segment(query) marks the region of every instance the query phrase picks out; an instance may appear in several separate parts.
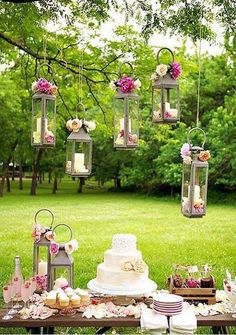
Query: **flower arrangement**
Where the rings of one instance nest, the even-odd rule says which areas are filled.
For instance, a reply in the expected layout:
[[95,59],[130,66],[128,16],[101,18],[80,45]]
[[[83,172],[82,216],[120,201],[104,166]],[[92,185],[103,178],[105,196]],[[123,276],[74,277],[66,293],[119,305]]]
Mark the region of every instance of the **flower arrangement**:
[[175,61],[170,64],[166,65],[167,64],[161,64],[157,65],[155,73],[152,74],[151,79],[152,81],[156,81],[157,80],[161,77],[164,77],[168,72],[174,80],[178,79],[182,72],[182,70],[181,65],[177,62]]
[[52,239],[56,236],[55,235],[49,228],[46,228],[44,227],[38,223],[36,223],[33,225],[33,229],[31,235],[31,236],[35,242],[39,242],[41,238],[41,236],[43,236],[49,241],[54,240]]
[[[77,240],[73,239],[66,243],[65,244],[65,251],[67,254],[71,254],[72,253],[76,250],[77,250],[79,246]],[[50,246],[50,253],[53,255],[57,255],[59,251],[60,246],[59,243],[55,242],[56,241],[51,241]]]
[[[180,154],[183,159],[183,163],[187,165],[190,165],[192,163],[191,152],[191,148],[189,143],[184,143],[182,147],[181,146]],[[206,161],[210,159],[211,158],[211,154],[210,154],[209,150],[202,150],[197,156],[197,158],[201,161]]]
[[134,91],[134,89],[140,89],[141,85],[141,83],[139,79],[136,79],[136,80],[131,77],[127,76],[123,76],[123,77],[117,80],[115,80],[111,81],[109,85],[112,90],[116,90],[118,87],[122,93],[130,93]]
[[124,271],[133,271],[139,273],[143,273],[145,270],[147,266],[146,267],[145,261],[144,263],[141,259],[137,259],[133,258],[135,259],[126,260],[122,261],[121,265],[121,269]]
[[66,126],[66,128],[70,131],[75,132],[79,132],[80,128],[85,127],[87,131],[91,131],[95,130],[96,126],[95,122],[93,121],[80,120],[77,118],[76,118],[72,120],[71,119],[67,121]]
[[47,289],[47,275],[36,275],[36,280],[37,290],[42,291],[46,291]]
[[32,85],[32,90],[35,94],[36,92],[38,93],[51,95],[55,95],[56,94],[58,89],[57,86],[49,82],[47,79],[43,78],[39,78],[38,80],[33,82]]

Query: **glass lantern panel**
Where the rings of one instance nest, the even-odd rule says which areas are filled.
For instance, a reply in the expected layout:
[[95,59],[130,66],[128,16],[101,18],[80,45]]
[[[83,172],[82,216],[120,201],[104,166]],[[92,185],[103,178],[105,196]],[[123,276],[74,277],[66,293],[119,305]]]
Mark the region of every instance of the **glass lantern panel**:
[[71,174],[72,172],[72,168],[71,170],[72,165],[72,161],[73,151],[74,142],[70,141],[67,141],[66,150],[66,166],[65,171],[67,174]]
[[200,167],[196,166],[194,169],[193,174],[193,184],[194,192],[193,190],[192,208],[192,212],[193,214],[201,216],[205,214],[206,208],[207,180],[206,181],[207,175],[207,167]]
[[33,98],[32,103],[32,144],[38,145],[41,144],[41,134],[42,128],[41,130],[42,118],[42,99],[40,98],[36,98],[38,99]]
[[152,109],[153,107],[152,118],[153,122],[163,122],[163,118],[161,110],[161,89],[159,88],[153,88],[153,94]]
[[136,146],[138,143],[139,132],[138,115],[138,100],[130,100],[128,101],[129,105],[128,122],[128,136],[127,141],[128,145],[132,146]]
[[114,99],[114,146],[117,147],[123,147],[125,144],[124,131],[125,121],[124,109],[125,111],[125,100],[123,99]]
[[45,116],[44,121],[44,144],[52,144],[52,146],[55,142],[55,132],[56,128],[55,121],[55,105],[56,101],[54,100],[49,99],[45,99],[45,103],[44,116]]
[[165,122],[166,121],[176,121],[179,119],[179,115],[178,96],[178,91],[177,87],[175,88],[165,88],[163,94],[164,109],[163,114]]
[[183,164],[183,171],[182,190],[182,213],[188,215],[190,214],[190,201],[189,197],[190,191],[190,187],[191,169],[191,164],[189,165]]
[[34,261],[36,262],[35,267],[37,273],[35,274],[43,275],[47,274],[47,270],[48,254],[48,247],[44,246],[40,246],[38,247],[37,248],[37,256],[35,260]]
[[76,174],[74,175],[81,174],[86,174],[90,172],[90,168],[91,164],[90,159],[90,146],[89,142],[75,142],[74,156],[72,160],[72,174]]
[[51,289],[53,288],[55,280],[60,278],[64,278],[67,279],[69,287],[73,287],[73,279],[71,276],[71,275],[73,271],[69,266],[51,266],[50,276],[51,278]]

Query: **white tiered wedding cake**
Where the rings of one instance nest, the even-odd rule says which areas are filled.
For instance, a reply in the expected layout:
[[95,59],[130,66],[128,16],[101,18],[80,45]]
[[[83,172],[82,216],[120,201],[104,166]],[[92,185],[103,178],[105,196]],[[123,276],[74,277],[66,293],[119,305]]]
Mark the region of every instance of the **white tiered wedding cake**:
[[88,288],[96,292],[107,294],[127,295],[142,294],[148,293],[155,290],[157,286],[155,282],[151,281],[148,277],[149,272],[147,264],[143,262],[141,252],[136,249],[136,238],[134,235],[126,234],[118,234],[113,236],[112,243],[112,248],[104,252],[104,262],[98,265],[97,270],[97,277],[88,283]]

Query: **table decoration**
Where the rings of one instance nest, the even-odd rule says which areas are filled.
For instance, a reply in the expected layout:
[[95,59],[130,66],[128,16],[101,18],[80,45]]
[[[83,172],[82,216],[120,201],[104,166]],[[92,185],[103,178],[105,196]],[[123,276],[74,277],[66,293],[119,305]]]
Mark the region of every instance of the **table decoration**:
[[8,305],[11,300],[11,286],[9,285],[5,285],[3,288],[3,296],[4,302],[5,302],[7,307],[7,311],[5,315],[1,318],[4,320],[9,320],[13,318],[13,315],[10,315],[9,312]]

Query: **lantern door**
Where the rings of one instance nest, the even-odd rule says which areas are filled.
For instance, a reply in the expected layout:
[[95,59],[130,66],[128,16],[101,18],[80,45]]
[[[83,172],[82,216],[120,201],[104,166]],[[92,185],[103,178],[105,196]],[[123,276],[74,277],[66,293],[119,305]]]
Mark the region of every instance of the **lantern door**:
[[78,176],[85,177],[91,174],[91,169],[92,147],[92,142],[91,142],[90,142],[68,141],[67,148],[67,155],[66,172],[69,174],[73,176]]
[[43,99],[44,107],[43,105],[44,115],[44,140],[43,144],[47,146],[55,146],[56,125],[56,100],[55,96],[49,96],[45,96],[45,97],[44,101]]
[[50,267],[50,289],[52,289],[54,284],[55,280],[61,277],[66,278],[70,287],[73,287],[74,275],[74,264],[73,257],[65,252],[64,246],[60,244],[60,249],[58,254],[54,256],[51,262]]

